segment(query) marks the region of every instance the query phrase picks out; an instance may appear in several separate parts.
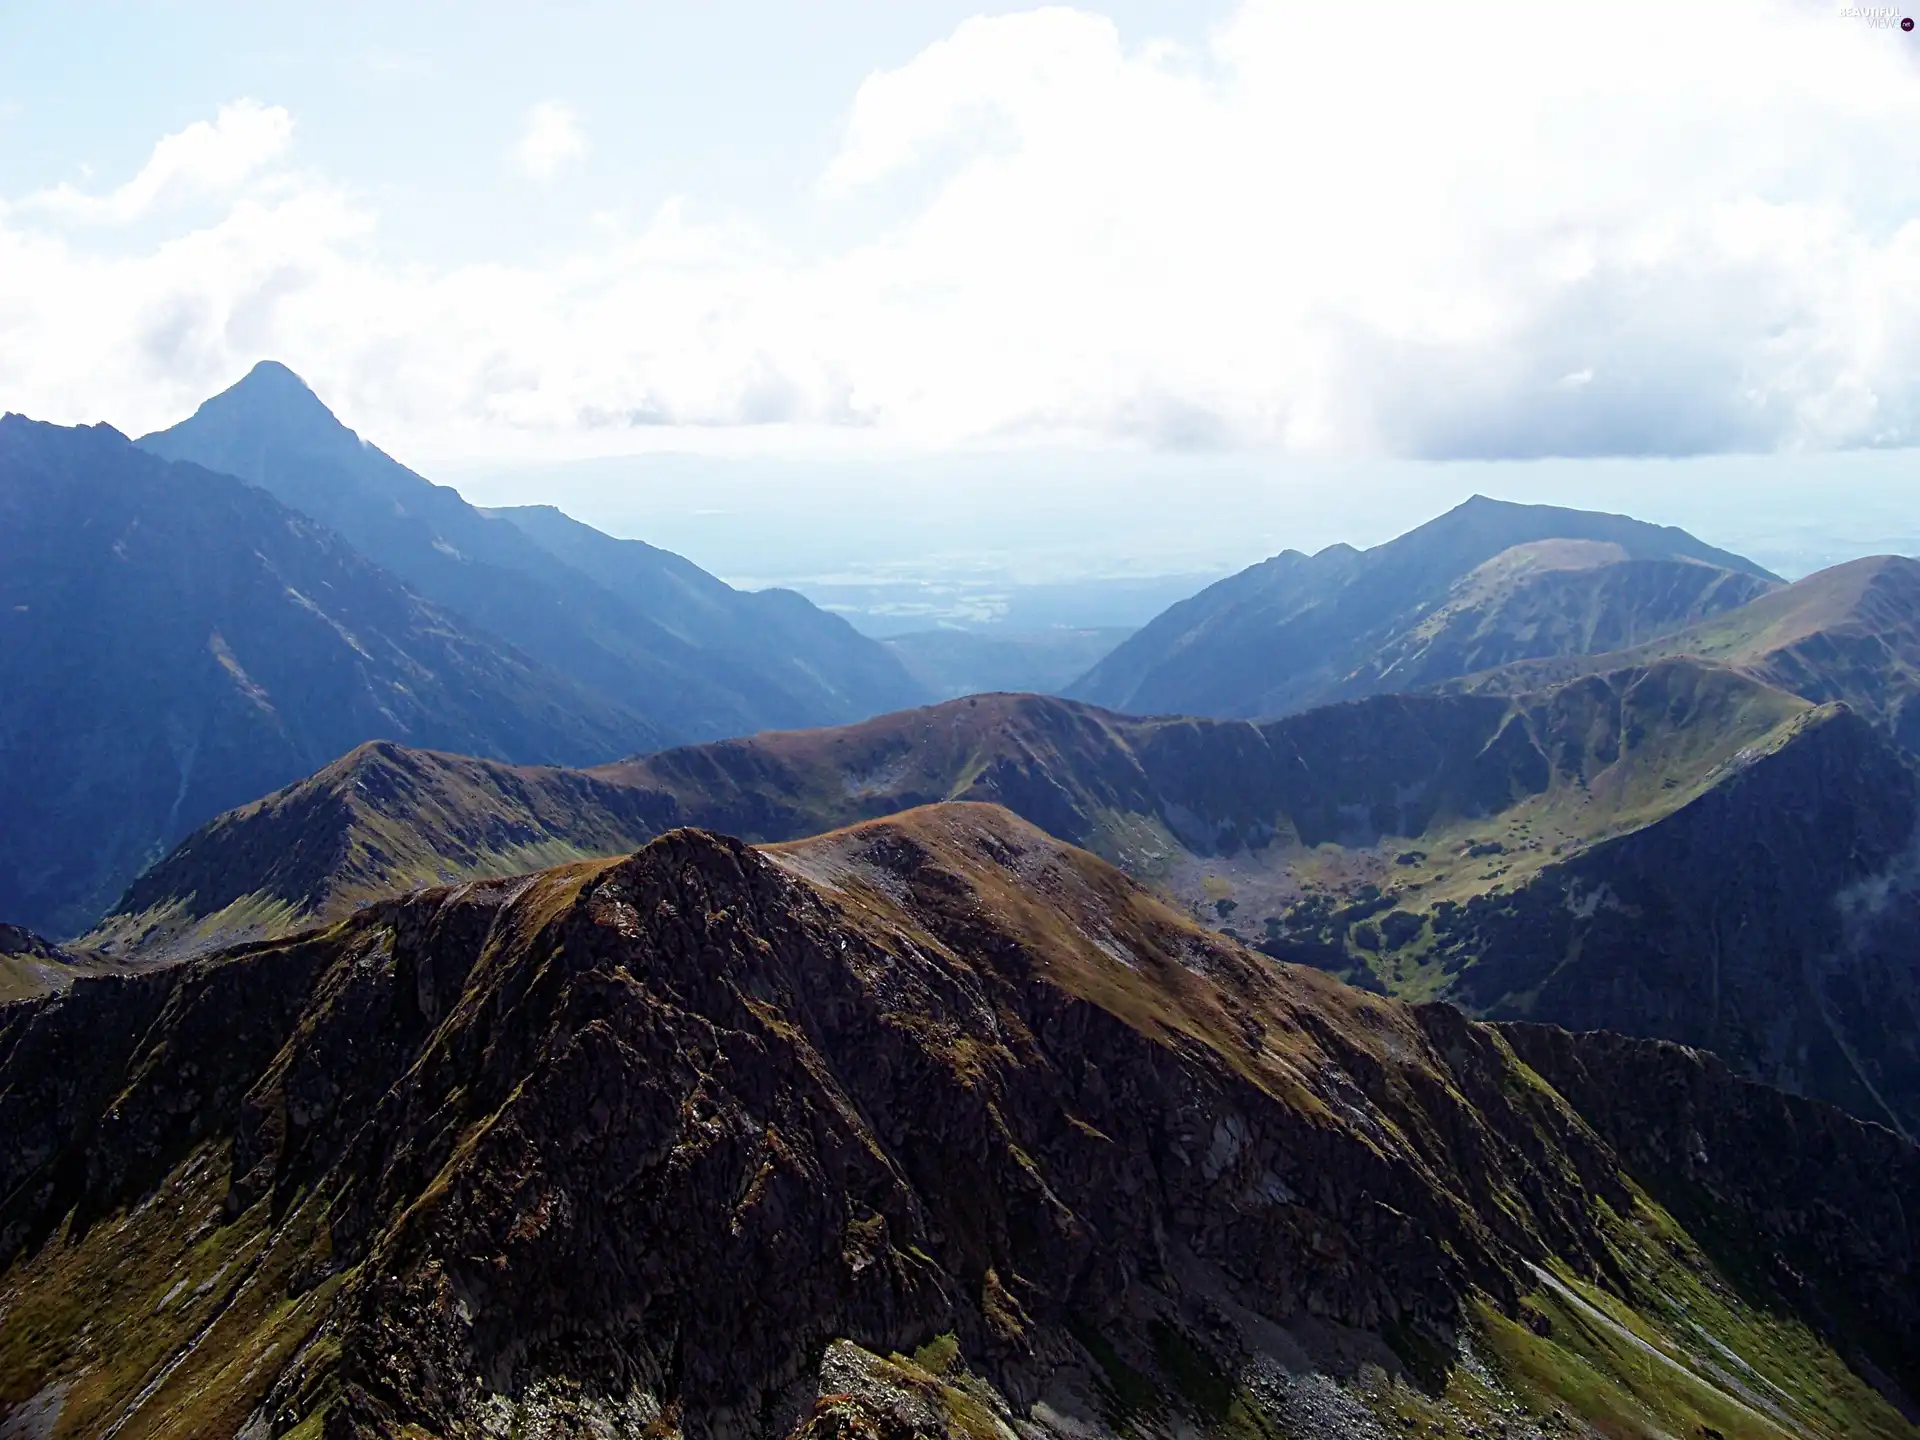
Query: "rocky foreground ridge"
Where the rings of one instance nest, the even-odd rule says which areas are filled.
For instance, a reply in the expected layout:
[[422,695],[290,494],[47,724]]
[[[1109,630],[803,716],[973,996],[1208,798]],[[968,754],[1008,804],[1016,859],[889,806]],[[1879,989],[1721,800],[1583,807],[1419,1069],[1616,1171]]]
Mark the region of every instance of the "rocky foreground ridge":
[[1677,1046],[1471,1023],[1445,1005],[1409,1006],[1261,956],[1194,924],[1098,860],[989,805],[941,805],[768,851],[682,829],[631,855],[374,903],[329,928],[0,1008],[0,1429],[36,1435],[1012,1437],[1122,1435],[1911,1435],[1920,1382],[1920,1244],[1902,1207],[1920,1188],[1920,1151],[1889,1131],[1750,1083]]

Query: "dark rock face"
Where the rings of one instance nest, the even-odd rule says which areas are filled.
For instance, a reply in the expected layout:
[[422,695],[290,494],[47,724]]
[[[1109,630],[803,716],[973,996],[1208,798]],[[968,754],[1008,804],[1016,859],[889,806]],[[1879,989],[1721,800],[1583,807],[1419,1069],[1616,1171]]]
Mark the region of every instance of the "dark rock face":
[[[225,1178],[208,1225],[283,1224],[322,1206],[324,1235],[283,1276],[288,1296],[328,1295],[308,1340],[249,1372],[250,1434],[277,1434],[320,1414],[327,1435],[491,1434],[534,1396],[570,1395],[578,1413],[619,1414],[625,1434],[662,1420],[689,1436],[781,1433],[807,1418],[831,1341],[885,1354],[949,1335],[1016,1410],[1031,1404],[1104,1333],[1131,1347],[1166,1315],[1219,1329],[1307,1324],[1448,1346],[1477,1294],[1514,1313],[1538,1263],[1626,1287],[1596,1199],[1631,1214],[1629,1173],[1575,1111],[1519,1068],[1499,1034],[1438,1005],[1416,1010],[1269,962],[1186,923],[1103,865],[986,806],[943,806],[765,855],[700,832],[674,831],[630,859],[421,894],[367,908],[335,930],[125,980],[81,982],[68,996],[0,1012],[0,1262],[63,1224],[85,1235],[201,1151]],[[1862,1197],[1829,1196],[1861,1228],[1888,1202],[1877,1140],[1861,1153]],[[1917,1303],[1903,1271],[1886,1281],[1889,1315]],[[1852,1154],[1862,1126],[1830,1116],[1825,1133]]]

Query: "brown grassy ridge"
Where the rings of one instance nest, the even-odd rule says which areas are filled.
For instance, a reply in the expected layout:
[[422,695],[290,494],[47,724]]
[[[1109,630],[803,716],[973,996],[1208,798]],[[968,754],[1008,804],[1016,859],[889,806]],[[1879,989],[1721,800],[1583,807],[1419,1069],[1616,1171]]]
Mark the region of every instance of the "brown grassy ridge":
[[[675,824],[699,824],[755,842],[777,842],[940,800],[1000,802],[1056,836],[1095,848],[1142,879],[1157,875],[1184,904],[1213,898],[1195,878],[1170,875],[1166,856],[1252,855],[1277,879],[1310,848],[1332,842],[1366,855],[1410,838],[1444,834],[1472,817],[1548,807],[1560,837],[1575,844],[1605,829],[1647,823],[1673,808],[1730,755],[1776,731],[1804,702],[1726,673],[1675,663],[1622,672],[1577,691],[1507,700],[1386,696],[1258,726],[1244,722],[1133,718],[1039,696],[983,695],[835,729],[783,732],[674,750],[587,771],[511,766],[380,743],[362,747],[311,778],[215,820],[144,876],[88,941],[112,952],[186,951],[337,918],[377,895],[463,877],[511,874],[577,857],[628,850]],[[1618,737],[1636,734],[1623,757]]]

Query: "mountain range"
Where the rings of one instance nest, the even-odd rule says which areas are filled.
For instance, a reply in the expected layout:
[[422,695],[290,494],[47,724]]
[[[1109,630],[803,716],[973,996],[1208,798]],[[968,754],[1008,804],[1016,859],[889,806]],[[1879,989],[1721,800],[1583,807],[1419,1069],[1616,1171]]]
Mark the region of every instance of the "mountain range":
[[790,592],[737,592],[675,555],[598,533],[550,510],[491,517],[408,471],[342,427],[291,372],[265,364],[182,425],[135,445],[108,427],[58,428],[9,415],[0,424],[0,775],[0,917],[61,937],[86,929],[145,867],[206,819],[319,768],[365,740],[382,738],[515,761],[583,764],[693,738],[856,718],[918,700],[922,693],[887,649]]
[[615,754],[632,733],[632,717],[418,596],[322,526],[236,478],[155,458],[106,427],[66,430],[10,416],[0,421],[0,701],[0,814],[0,915],[60,935],[80,930],[173,842],[209,817],[312,769],[374,734],[494,756],[585,762]]
[[360,441],[289,372],[270,364],[156,437],[0,421],[0,918],[0,991],[0,1440],[148,1436],[942,1440],[1908,1436],[1920,1433],[1920,1239],[1905,1213],[1920,1181],[1920,563],[1882,556],[1786,584],[1739,557],[1628,518],[1476,499],[1380,548],[1281,555],[1173,607],[1068,686],[1079,699],[989,692],[899,708],[1043,660],[1050,689],[1111,636],[1049,636],[991,647],[909,634],[883,647],[789,592],[739,593],[677,556],[535,507],[480,511]]
[[1453,681],[1458,688],[1491,690],[1531,688],[1569,678],[1600,664],[1643,664],[1682,654],[1724,665],[1817,702],[1841,701],[1880,726],[1912,755],[1920,752],[1920,561],[1900,556],[1881,556],[1846,562],[1769,593],[1748,604],[1606,657],[1569,654],[1542,658]]
[[832,730],[779,733],[676,750],[586,771],[520,769],[386,745],[365,747],[307,781],[215,820],[139,881],[88,944],[119,955],[178,953],[337,920],[364,902],[411,886],[628,849],[675,825],[694,824],[757,841],[782,841],[941,800],[988,800],[1107,858],[1187,911],[1282,958],[1308,961],[1369,988],[1459,1003],[1478,1014],[1613,1029],[1717,1049],[1747,1073],[1822,1097],[1905,1131],[1920,1129],[1920,986],[1906,957],[1920,934],[1909,878],[1920,787],[1899,749],[1845,705],[1818,706],[1723,667],[1676,659],[1516,695],[1381,696],[1272,721],[1141,720],[1042,697],[980,696]]
[[702,831],[674,830],[632,855],[376,902],[327,931],[73,988],[0,1013],[0,1425],[33,1436],[776,1436],[931,1440],[1135,1436],[1911,1436],[1920,1379],[1920,1258],[1903,1208],[1920,1184],[1920,1150],[1888,1130],[1734,1076],[1708,1055],[1647,1040],[1468,1022],[1454,1008],[1381,999],[1210,933],[1104,864],[990,805],[938,805],[763,852]]

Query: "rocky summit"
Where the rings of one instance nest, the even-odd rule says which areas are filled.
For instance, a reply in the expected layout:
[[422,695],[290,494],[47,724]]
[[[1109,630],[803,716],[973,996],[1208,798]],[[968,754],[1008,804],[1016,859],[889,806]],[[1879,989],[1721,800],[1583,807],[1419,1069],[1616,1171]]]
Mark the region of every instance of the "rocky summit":
[[71,988],[0,1010],[0,1418],[7,1436],[723,1437],[1466,1436],[1912,1436],[1920,1381],[1920,1245],[1903,1208],[1920,1188],[1920,1151],[1893,1132],[1738,1078],[1714,1060],[1668,1044],[1470,1022],[1454,1009],[1373,996],[1205,930],[1104,863],[991,805],[940,805],[767,850],[677,829],[628,856],[381,900],[324,929]]

